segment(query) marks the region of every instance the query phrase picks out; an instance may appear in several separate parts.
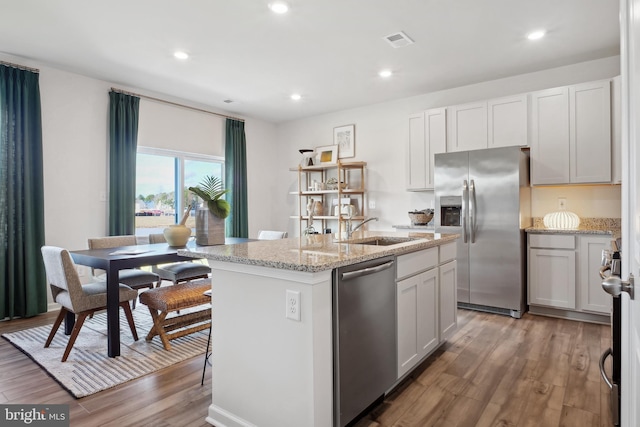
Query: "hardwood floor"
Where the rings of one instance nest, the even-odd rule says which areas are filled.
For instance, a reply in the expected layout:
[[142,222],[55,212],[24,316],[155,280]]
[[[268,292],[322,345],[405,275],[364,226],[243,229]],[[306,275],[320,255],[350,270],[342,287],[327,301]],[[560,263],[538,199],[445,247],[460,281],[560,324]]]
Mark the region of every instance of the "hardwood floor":
[[[503,316],[464,310],[458,310],[459,327],[457,333],[424,363],[379,406],[357,423],[357,427],[492,426],[509,427],[610,426],[607,388],[599,376],[598,359],[602,351],[609,346],[610,328],[606,326],[549,318],[527,314],[518,320]],[[204,386],[200,386],[203,358],[197,357],[106,391],[76,400],[30,359],[4,339],[0,340],[0,403],[53,403],[70,405],[71,426],[178,426],[183,427],[210,426],[204,421],[211,398],[211,377],[206,378]],[[0,333],[53,323],[55,312],[33,318],[0,322]]]

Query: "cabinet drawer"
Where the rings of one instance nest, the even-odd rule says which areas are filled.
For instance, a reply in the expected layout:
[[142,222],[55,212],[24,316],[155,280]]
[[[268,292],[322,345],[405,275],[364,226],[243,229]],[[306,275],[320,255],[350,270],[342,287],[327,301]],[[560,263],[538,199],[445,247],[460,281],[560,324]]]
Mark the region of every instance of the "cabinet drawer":
[[450,242],[452,243],[445,244],[440,246],[440,254],[439,263],[442,264],[456,258],[456,250],[457,242]]
[[562,235],[540,234],[529,234],[529,246],[532,247],[546,248],[563,249],[575,249],[575,235]]
[[437,266],[438,262],[438,247],[432,248],[398,256],[397,259],[397,278],[399,279],[410,276]]

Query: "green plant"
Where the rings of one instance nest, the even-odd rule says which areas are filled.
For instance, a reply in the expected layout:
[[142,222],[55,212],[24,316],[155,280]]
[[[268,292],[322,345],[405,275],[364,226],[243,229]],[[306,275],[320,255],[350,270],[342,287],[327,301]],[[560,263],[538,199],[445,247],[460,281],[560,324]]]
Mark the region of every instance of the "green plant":
[[229,202],[220,198],[230,190],[224,189],[221,180],[216,176],[206,175],[197,187],[189,187],[188,190],[195,194],[207,203],[208,208],[213,215],[222,219],[226,218],[229,214],[231,208]]

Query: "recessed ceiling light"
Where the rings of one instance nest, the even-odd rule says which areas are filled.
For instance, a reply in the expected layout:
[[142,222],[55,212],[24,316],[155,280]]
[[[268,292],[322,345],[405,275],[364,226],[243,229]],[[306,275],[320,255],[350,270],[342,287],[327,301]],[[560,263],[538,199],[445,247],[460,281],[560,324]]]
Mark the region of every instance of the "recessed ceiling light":
[[291,95],[291,99],[297,101],[301,99],[301,95],[299,94],[295,93]]
[[527,37],[530,40],[536,40],[540,39],[545,36],[546,32],[543,30],[536,30],[538,31],[534,31],[528,34]]
[[275,13],[279,14],[283,14],[287,12],[289,8],[288,4],[282,1],[276,1],[274,2],[269,4],[269,8]]
[[379,76],[383,78],[388,78],[392,75],[392,71],[387,69],[383,70],[382,69],[379,73]]
[[174,53],[174,57],[178,59],[183,60],[188,59],[189,55],[186,52],[182,51],[177,51]]

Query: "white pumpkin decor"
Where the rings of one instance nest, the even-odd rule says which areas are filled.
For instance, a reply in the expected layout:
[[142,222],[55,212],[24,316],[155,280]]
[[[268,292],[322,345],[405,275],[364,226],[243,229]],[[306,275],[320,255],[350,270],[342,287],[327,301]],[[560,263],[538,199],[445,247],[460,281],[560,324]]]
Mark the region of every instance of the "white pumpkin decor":
[[577,229],[580,224],[580,219],[577,214],[567,211],[557,211],[559,212],[547,213],[543,218],[543,222],[545,227],[551,229]]

